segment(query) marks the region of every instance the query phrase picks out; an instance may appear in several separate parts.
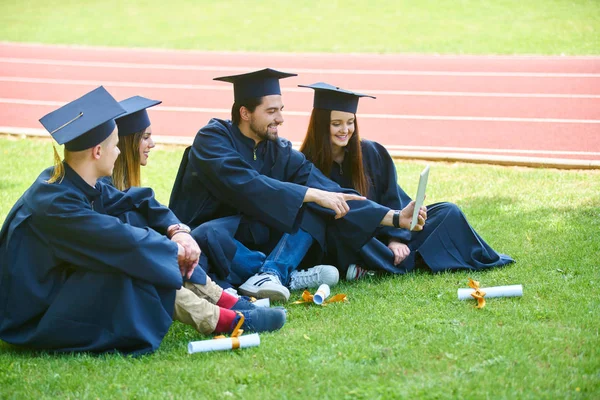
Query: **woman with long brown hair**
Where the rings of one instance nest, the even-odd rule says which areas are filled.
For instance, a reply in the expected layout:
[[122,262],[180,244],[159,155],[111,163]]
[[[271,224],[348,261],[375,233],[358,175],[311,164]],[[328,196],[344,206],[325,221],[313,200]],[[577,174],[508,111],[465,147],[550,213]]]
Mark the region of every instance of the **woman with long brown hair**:
[[118,146],[120,151],[120,154],[116,161],[112,176],[112,182],[114,186],[123,191],[131,187],[136,187],[141,186],[141,166],[146,166],[151,149],[156,147],[151,137],[152,133],[150,121],[146,109],[161,103],[161,101],[148,99],[139,96],[135,96],[119,102],[124,108],[133,107],[137,110],[127,114],[123,117],[117,119],[119,138]]
[[[373,237],[358,253],[345,250],[344,243],[331,244],[327,247],[335,250],[334,261],[348,281],[359,278],[369,271],[385,271],[393,273],[406,273],[418,266],[425,266],[435,272],[458,269],[477,270],[505,265],[514,261],[508,256],[496,253],[472,228],[461,211],[455,204],[444,202],[427,206],[427,220],[421,232],[382,226]],[[395,210],[403,209],[411,200],[398,184],[394,162],[385,148],[378,143],[360,139],[356,113],[360,97],[374,97],[345,90],[322,82],[311,85],[301,85],[315,90],[313,108],[306,136],[300,150],[327,176],[345,188],[352,188],[371,200]]]

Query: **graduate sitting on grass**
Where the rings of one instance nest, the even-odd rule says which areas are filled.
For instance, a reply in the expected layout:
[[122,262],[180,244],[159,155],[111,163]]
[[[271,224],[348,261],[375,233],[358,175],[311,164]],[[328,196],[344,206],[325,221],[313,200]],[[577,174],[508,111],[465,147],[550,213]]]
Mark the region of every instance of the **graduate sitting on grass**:
[[[512,262],[512,258],[495,252],[477,233],[470,225],[461,211],[454,203],[442,202],[427,206],[427,221],[423,230],[413,232],[406,229],[383,227],[377,230],[374,236],[356,252],[331,234],[332,251],[329,255],[347,281],[363,277],[369,271],[404,273],[411,271],[417,266],[423,266],[434,272],[463,269],[476,270],[502,266]],[[398,184],[394,162],[385,148],[378,143],[362,139],[359,134],[356,113],[360,97],[373,97],[345,90],[322,82],[314,85],[298,85],[314,89],[313,108],[306,136],[300,150],[311,161],[325,174],[343,187],[354,189],[371,200],[394,209],[401,209],[410,203],[411,199]]]
[[[64,161],[55,153],[55,165],[43,171],[10,211],[0,232],[0,338],[6,342],[31,348],[58,351],[121,352],[135,354],[146,353],[157,349],[171,324],[176,290],[182,286],[182,276],[190,276],[197,264],[200,250],[190,236],[179,232],[177,219],[156,202],[150,190],[133,189],[125,193],[99,181],[100,177],[111,175],[116,158],[119,154],[117,129],[114,119],[126,112],[103,87],[99,88],[45,116],[40,121],[59,144],[65,144]],[[238,302],[224,301],[221,307],[215,306],[218,316],[214,332],[231,332],[243,314],[250,330],[275,329],[283,325],[285,318],[282,311],[272,315],[251,311],[234,311]],[[142,214],[149,226],[142,228],[123,223],[117,216],[134,210]]]
[[[151,191],[141,188],[141,167],[147,165],[150,152],[155,146],[152,136],[152,128],[147,109],[162,102],[139,96],[134,96],[119,102],[126,112],[116,118],[119,140],[118,146],[120,153],[116,160],[112,176],[103,180],[123,191],[138,190]],[[204,335],[214,332],[217,327],[221,311],[218,306],[227,308],[231,307],[235,310],[252,310],[256,308],[249,298],[237,298],[227,293],[207,276],[202,269],[190,276],[191,280],[185,279],[183,285],[176,293],[173,319],[191,326]],[[285,313],[281,310],[260,309],[255,312],[270,316],[276,323],[271,326],[252,325],[249,319],[245,329],[257,331],[277,329],[285,322]],[[142,213],[135,210],[119,214],[119,219],[136,227],[147,227],[148,223]],[[172,226],[167,235],[173,238],[180,234],[190,239],[190,229],[185,225],[180,223]],[[157,205],[156,212],[160,212],[173,219],[177,219],[167,207]],[[206,258],[201,256],[201,263],[207,263]],[[190,241],[196,246],[195,241]]]
[[[239,288],[240,293],[257,297],[267,297],[273,300],[288,301],[290,294],[289,290],[317,287],[324,282],[331,286],[338,282],[339,276],[337,269],[330,265],[318,265],[302,272],[299,267],[313,243],[326,253],[329,247],[325,239],[329,224],[335,225],[338,237],[353,251],[357,251],[369,240],[380,225],[409,227],[415,203],[411,202],[400,212],[367,200],[354,190],[344,189],[326,177],[286,140],[278,137],[278,128],[283,122],[283,103],[279,80],[296,75],[267,69],[245,74],[216,78],[233,84],[234,102],[232,109],[232,120],[213,119],[197,133],[192,147],[185,152],[171,196],[170,207],[181,220],[194,228],[193,234],[204,250],[210,249],[210,262],[214,265],[219,278]],[[419,213],[419,222],[414,229],[421,230],[425,221],[427,212],[423,208]],[[231,239],[229,243],[224,232],[229,232]]]

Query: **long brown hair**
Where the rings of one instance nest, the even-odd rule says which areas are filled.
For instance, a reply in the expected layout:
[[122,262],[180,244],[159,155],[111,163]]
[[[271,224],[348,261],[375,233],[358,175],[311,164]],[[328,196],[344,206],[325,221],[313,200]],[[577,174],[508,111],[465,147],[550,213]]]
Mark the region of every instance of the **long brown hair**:
[[[314,108],[311,115],[309,124],[305,138],[300,150],[324,175],[329,176],[331,172],[331,168],[333,161],[330,128],[331,114],[331,110]],[[347,151],[345,156],[350,158],[351,164],[352,184],[354,189],[364,196],[368,196],[368,180],[364,170],[362,158],[359,130],[356,115],[354,117],[354,132],[346,147]]]
[[139,149],[141,138],[145,134],[145,130],[133,134],[125,136],[119,138],[118,146],[120,153],[115,163],[112,176],[113,185],[118,189],[122,191],[132,187],[141,186],[141,169]]

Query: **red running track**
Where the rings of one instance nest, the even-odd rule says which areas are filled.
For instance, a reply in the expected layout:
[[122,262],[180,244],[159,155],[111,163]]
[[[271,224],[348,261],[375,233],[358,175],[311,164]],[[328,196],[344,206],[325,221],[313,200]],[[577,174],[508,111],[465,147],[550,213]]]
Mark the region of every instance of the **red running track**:
[[376,100],[362,99],[359,108],[358,118],[362,137],[382,142],[394,155],[415,158],[476,160],[508,164],[545,165],[600,168],[600,57],[478,56],[246,53],[223,53],[188,51],[100,48],[0,43],[0,133],[42,132],[38,119],[44,114],[100,85],[104,86],[119,100],[135,95],[159,99],[164,103],[150,110],[154,133],[163,140],[190,144],[198,129],[212,117],[228,118],[232,102],[232,90],[229,84],[213,81],[213,77],[250,71],[267,67],[298,73],[298,77],[282,80],[286,121],[279,134],[297,143],[302,141],[312,104],[312,91],[296,86],[322,81],[376,96]]

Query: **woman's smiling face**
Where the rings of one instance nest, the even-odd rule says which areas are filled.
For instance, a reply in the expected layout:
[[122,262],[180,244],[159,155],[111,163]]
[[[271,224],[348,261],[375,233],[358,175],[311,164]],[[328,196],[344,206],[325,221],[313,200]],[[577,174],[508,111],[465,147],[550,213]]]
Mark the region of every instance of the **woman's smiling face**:
[[351,139],[355,129],[355,115],[352,113],[342,111],[332,110],[330,118],[330,134],[332,147],[346,147],[350,139]]
[[140,140],[139,149],[140,163],[143,167],[147,164],[149,152],[155,147],[155,145],[151,137],[152,133],[151,127],[148,127],[145,131]]

